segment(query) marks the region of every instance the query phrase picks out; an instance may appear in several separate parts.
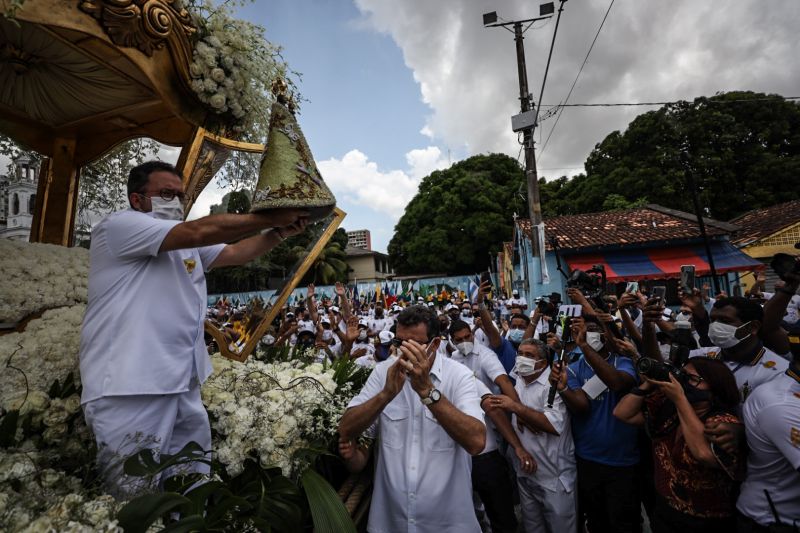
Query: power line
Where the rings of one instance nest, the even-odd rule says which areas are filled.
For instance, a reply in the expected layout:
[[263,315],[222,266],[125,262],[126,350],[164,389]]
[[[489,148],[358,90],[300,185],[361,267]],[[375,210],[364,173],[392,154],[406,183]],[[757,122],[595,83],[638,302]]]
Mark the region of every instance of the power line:
[[[614,107],[637,106],[657,106],[670,105],[682,103],[692,103],[686,100],[677,100],[675,101],[644,102],[608,103],[552,104],[543,104],[543,107],[552,108],[547,111],[554,109],[569,107]],[[764,98],[738,99],[716,100],[706,100],[704,104],[721,105],[732,103],[760,102],[789,100],[792,101],[800,100],[800,96],[787,97],[777,96],[778,97]]]
[[[536,107],[535,117],[535,121],[538,122],[538,118],[541,108],[543,95],[551,61],[558,28],[560,21],[561,15],[563,11],[566,0],[561,0],[551,42],[551,44],[545,69],[539,96],[538,101],[538,107]],[[536,123],[534,125],[535,128]]]
[[[614,0],[611,0],[608,8],[604,16],[593,40],[589,48],[582,64],[564,101],[564,105],[566,105],[586,64],[595,44],[614,3]],[[563,107],[562,107],[551,129],[540,153],[540,157],[542,156],[557,125],[563,112]]]

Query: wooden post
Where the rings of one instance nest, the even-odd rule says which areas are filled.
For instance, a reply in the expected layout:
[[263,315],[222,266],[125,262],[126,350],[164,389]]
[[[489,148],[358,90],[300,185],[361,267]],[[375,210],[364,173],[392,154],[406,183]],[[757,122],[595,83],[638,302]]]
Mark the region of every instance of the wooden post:
[[78,189],[78,169],[75,164],[75,156],[76,140],[69,138],[56,138],[54,141],[53,156],[47,163],[43,164],[38,183],[36,209],[30,235],[31,242],[39,242],[70,246],[72,240],[76,213]]

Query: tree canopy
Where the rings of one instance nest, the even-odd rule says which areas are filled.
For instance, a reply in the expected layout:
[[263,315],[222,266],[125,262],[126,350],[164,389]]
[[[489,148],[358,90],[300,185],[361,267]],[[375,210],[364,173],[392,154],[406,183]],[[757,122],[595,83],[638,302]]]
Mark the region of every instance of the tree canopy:
[[[612,132],[592,150],[585,163],[586,172],[571,179],[563,177],[547,182],[540,180],[543,213],[545,217],[630,207],[648,202],[692,212],[692,200],[685,173],[686,166],[692,170],[698,188],[700,201],[708,216],[722,220],[728,220],[747,211],[794,199],[800,189],[800,107],[780,96],[749,92],[731,92],[709,97],[700,97],[691,102],[672,104],[636,117],[624,132]],[[686,153],[685,165],[680,161],[683,149]]]
[[495,254],[501,249],[503,241],[510,239],[513,231],[513,213],[526,214],[524,173],[516,159],[500,154],[474,156],[453,165],[448,169],[436,171],[423,179],[418,192],[408,205],[396,226],[394,235],[388,246],[388,253],[397,274],[428,273],[470,274],[486,268],[490,254]]

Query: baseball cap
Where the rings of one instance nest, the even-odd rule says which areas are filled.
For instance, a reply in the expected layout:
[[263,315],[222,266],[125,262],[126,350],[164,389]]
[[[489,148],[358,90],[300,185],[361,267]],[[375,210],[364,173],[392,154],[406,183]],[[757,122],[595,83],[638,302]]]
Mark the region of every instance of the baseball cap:
[[331,323],[330,319],[326,316],[322,316],[320,319],[320,323],[322,324],[326,324],[330,325]]
[[330,309],[333,313],[338,313],[340,312],[339,307],[335,306],[331,306]]
[[362,318],[362,319],[359,320],[358,325],[358,326],[362,326],[368,328],[369,326],[369,324],[367,320]]
[[379,332],[379,338],[380,342],[382,345],[386,345],[390,344],[394,337],[394,334],[390,331],[386,330]]
[[301,322],[301,324],[299,327],[298,331],[298,335],[300,335],[306,333],[314,334],[316,333],[313,327],[306,322]]

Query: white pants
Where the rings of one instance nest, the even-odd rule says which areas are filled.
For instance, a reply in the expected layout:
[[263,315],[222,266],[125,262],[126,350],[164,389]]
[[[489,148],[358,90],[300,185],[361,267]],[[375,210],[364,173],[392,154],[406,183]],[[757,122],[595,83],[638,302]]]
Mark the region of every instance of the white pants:
[[556,492],[546,489],[530,478],[524,477],[517,477],[523,526],[526,533],[575,533],[577,529],[577,494],[575,490],[567,492],[559,482]]
[[[83,406],[86,422],[94,435],[98,446],[98,467],[107,492],[120,499],[129,498],[157,487],[162,477],[168,477],[176,472],[166,471],[154,478],[143,478],[128,476],[123,473],[123,463],[127,457],[145,448],[154,449],[156,458],[160,453],[175,454],[191,441],[197,442],[208,453],[211,449],[211,436],[209,420],[201,400],[199,384],[184,393],[158,395],[112,396],[92,400]],[[180,472],[194,472],[207,473],[211,470],[207,464],[195,462],[188,465],[182,465]]]

